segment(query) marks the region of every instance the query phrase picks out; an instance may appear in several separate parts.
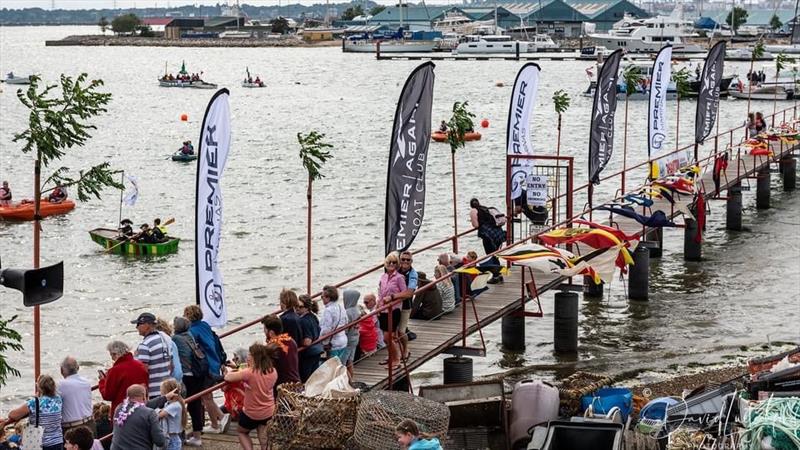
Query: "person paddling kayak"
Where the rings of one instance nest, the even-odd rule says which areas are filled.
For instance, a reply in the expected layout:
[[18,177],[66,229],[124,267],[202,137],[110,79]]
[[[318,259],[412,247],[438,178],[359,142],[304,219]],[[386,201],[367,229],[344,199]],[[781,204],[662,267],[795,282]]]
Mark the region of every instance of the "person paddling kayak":
[[185,141],[184,143],[183,141],[183,146],[179,149],[181,154],[186,155],[192,155],[194,154],[194,150],[193,146],[190,141]]
[[0,206],[6,206],[10,204],[12,199],[12,193],[8,183],[8,181],[3,181],[2,185],[0,188]]

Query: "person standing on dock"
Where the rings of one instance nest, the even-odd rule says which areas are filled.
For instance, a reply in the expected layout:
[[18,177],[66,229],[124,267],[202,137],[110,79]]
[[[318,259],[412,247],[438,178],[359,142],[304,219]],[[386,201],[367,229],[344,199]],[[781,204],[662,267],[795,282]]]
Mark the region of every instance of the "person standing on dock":
[[103,399],[111,402],[111,407],[108,413],[113,414],[118,405],[122,403],[126,396],[127,389],[132,385],[137,384],[148,385],[148,372],[146,367],[140,362],[134,358],[127,344],[121,341],[112,341],[107,346],[107,350],[113,362],[113,366],[106,372],[102,370],[98,370],[99,378],[98,388]]
[[[501,246],[506,237],[505,231],[498,225],[494,217],[487,207],[481,205],[477,198],[470,199],[470,218],[472,225],[478,229],[478,235],[482,240],[485,253],[488,255],[498,250]],[[497,271],[493,270],[494,277],[489,282],[491,285],[503,281],[503,277],[499,273],[500,263],[497,257],[493,256],[483,265],[487,267],[492,266],[497,267]]]
[[300,345],[305,348],[299,353],[299,369],[301,381],[305,383],[311,375],[319,366],[320,356],[323,351],[322,343],[314,343],[320,337],[320,327],[318,319],[316,315],[318,311],[317,303],[312,300],[309,296],[304,294],[299,297],[299,302],[296,311],[300,318],[300,328],[302,339]]
[[403,299],[399,326],[398,331],[401,355],[404,361],[408,359],[410,355],[408,348],[409,339],[408,334],[409,330],[407,329],[412,310],[414,293],[417,290],[419,277],[417,271],[412,267],[413,259],[412,252],[405,251],[400,254],[400,265],[398,270],[404,277],[406,284],[406,290],[395,297]]
[[275,368],[277,372],[277,380],[274,385],[273,395],[277,395],[277,388],[280,384],[288,382],[300,382],[298,352],[297,344],[289,334],[284,332],[281,319],[276,315],[272,314],[261,320],[264,330],[267,344],[274,344],[278,347],[277,356],[275,360]]
[[156,329],[156,318],[153,314],[145,312],[139,315],[139,317],[130,323],[135,324],[138,333],[144,338],[137,348],[135,356],[148,370],[148,399],[152,399],[160,396],[160,387],[162,382],[169,377],[171,372],[170,367],[172,361],[170,345]]
[[65,434],[68,430],[82,426],[86,426],[95,434],[95,425],[92,413],[92,406],[91,383],[87,380],[78,374],[79,366],[75,357],[69,355],[61,362],[60,371],[63,378],[57,385],[57,392],[62,398],[62,430]]
[[[379,315],[379,321],[380,327],[384,334],[384,340],[387,347],[388,358],[378,364],[394,368],[394,365],[398,363],[400,359],[400,355],[395,340],[401,316],[401,305],[395,302],[398,296],[406,290],[405,278],[397,271],[399,263],[399,256],[397,252],[392,252],[386,256],[384,264],[385,273],[381,277],[379,284],[379,302],[378,307],[381,311]],[[390,308],[382,309],[391,304]]]
[[[345,308],[339,300],[338,291],[334,286],[326,285],[323,288],[321,297],[325,306],[320,327],[320,335],[325,335],[347,324],[347,314]],[[344,365],[345,361],[344,358],[347,347],[347,338],[344,331],[339,331],[327,339],[325,343],[327,356],[328,358],[337,357]]]
[[289,289],[284,289],[280,292],[279,299],[280,307],[281,311],[280,315],[280,319],[282,323],[283,331],[289,334],[298,346],[302,344],[302,335],[300,325],[300,317],[295,311],[299,304],[297,293]]

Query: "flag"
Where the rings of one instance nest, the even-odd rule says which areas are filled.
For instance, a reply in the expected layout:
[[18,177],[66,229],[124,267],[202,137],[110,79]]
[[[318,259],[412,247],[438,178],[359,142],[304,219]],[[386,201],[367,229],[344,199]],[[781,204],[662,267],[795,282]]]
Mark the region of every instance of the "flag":
[[695,143],[701,144],[711,132],[715,122],[719,105],[721,79],[722,81],[726,42],[720,41],[712,47],[707,56],[700,79],[701,83],[697,101],[695,132]]
[[599,184],[600,174],[610,159],[613,149],[614,127],[614,119],[617,101],[617,86],[619,65],[622,55],[622,51],[620,48],[609,56],[600,70],[594,97],[590,129],[589,152],[589,182]]
[[648,119],[648,153],[649,159],[655,160],[658,171],[653,178],[675,172],[689,160],[683,152],[658,159],[659,155],[667,152],[666,142],[668,133],[668,122],[666,116],[666,103],[671,74],[671,65],[672,47],[668,45],[660,50],[653,65],[649,96]]
[[213,327],[222,327],[226,324],[227,316],[222,277],[218,263],[218,259],[222,221],[223,208],[221,180],[229,150],[231,134],[229,95],[228,89],[221,89],[214,94],[209,103],[203,121],[199,145],[196,190],[196,219],[195,224],[196,270],[196,300],[203,312],[203,320]]
[[385,211],[385,253],[408,250],[419,231],[424,217],[425,197],[425,174],[428,148],[431,136],[431,115],[435,65],[428,61],[415,69],[407,79],[400,96],[395,115],[389,154]]
[[131,186],[125,194],[123,201],[127,206],[134,206],[138,198],[139,193],[138,184],[138,180],[136,176],[127,175],[126,177],[129,182]]
[[[538,89],[540,69],[536,63],[527,63],[520,70],[517,75],[512,92],[507,128],[507,155],[511,156],[522,155],[532,155],[533,151],[530,134],[530,116],[535,103]],[[520,196],[526,179],[531,174],[533,167],[533,160],[529,159],[511,158],[511,199],[514,200]]]

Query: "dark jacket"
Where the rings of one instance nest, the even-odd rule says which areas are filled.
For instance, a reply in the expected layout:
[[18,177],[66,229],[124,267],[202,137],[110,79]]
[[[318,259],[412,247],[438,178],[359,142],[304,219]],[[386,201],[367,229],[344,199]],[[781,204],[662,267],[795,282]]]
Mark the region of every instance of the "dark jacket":
[[147,368],[140,362],[133,358],[132,354],[129,352],[117,359],[109,370],[105,377],[100,379],[98,388],[103,399],[111,401],[111,412],[113,413],[119,404],[123,402],[127,395],[127,391],[128,387],[134,384],[140,384],[148,387],[149,376]]
[[[114,419],[113,424],[113,434],[111,450],[152,450],[153,446],[161,447],[165,446],[165,437],[162,431],[155,411],[147,406],[139,406],[127,419],[123,425],[119,426]],[[116,418],[116,409],[114,415]]]
[[[442,300],[441,295],[434,285],[425,291],[415,296],[413,300],[411,318],[418,319],[429,320],[439,316],[442,312]],[[418,283],[420,287],[430,283],[428,279],[420,276]]]

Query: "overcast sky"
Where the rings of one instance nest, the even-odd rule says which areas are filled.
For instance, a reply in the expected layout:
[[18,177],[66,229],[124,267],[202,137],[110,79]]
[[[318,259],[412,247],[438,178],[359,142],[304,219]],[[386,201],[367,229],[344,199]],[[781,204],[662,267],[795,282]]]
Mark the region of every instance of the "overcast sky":
[[[70,0],[0,0],[0,8],[6,8],[15,9],[37,7],[50,10],[54,3],[56,9],[95,9],[112,8],[116,2],[117,8],[171,7],[185,5],[207,5],[224,4],[227,0],[115,0]],[[277,5],[279,0],[240,0],[240,4],[246,3],[252,5],[260,6]],[[306,5],[325,2],[325,0],[280,0],[281,4],[298,3]],[[428,4],[451,4],[462,3],[457,0],[426,0]],[[397,0],[372,0],[382,4],[396,4]],[[343,3],[348,0],[330,0],[331,3]],[[230,0],[232,4],[236,0]]]

